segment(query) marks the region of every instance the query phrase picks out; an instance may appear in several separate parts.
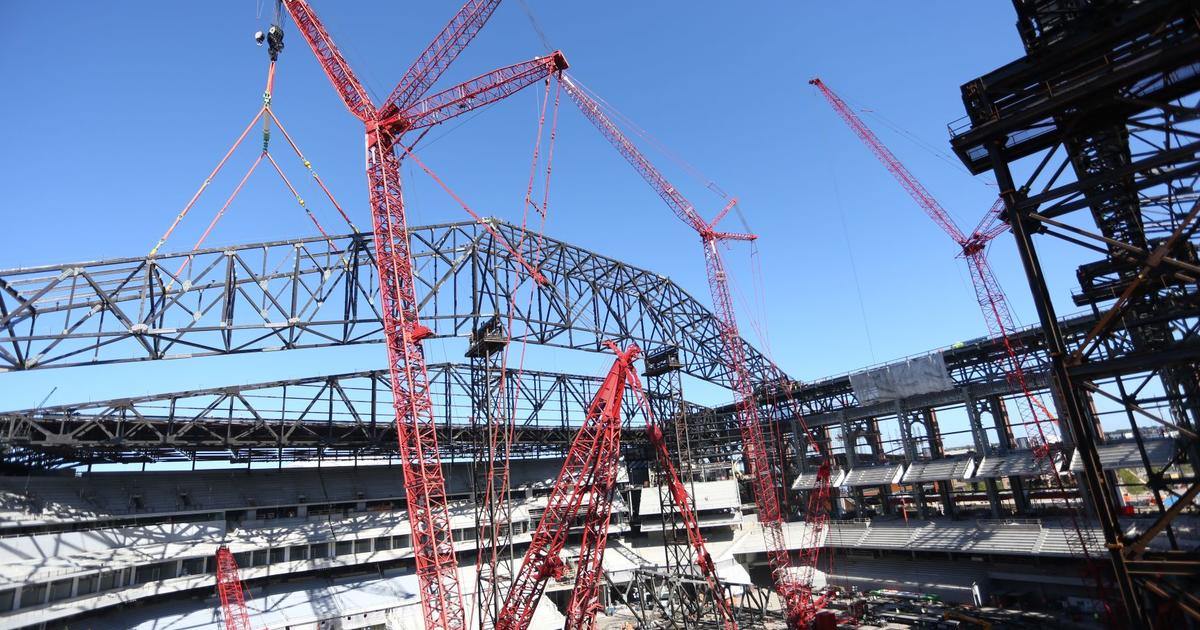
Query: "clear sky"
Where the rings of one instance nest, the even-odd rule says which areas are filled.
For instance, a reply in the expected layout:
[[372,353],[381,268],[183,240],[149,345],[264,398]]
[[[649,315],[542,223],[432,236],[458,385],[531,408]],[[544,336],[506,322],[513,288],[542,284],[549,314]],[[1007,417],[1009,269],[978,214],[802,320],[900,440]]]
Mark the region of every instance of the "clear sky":
[[[959,85],[1021,55],[1012,9],[1007,2],[845,3],[787,2],[556,2],[527,0],[550,44],[565,51],[573,75],[735,197],[759,236],[765,307],[744,309],[743,330],[755,343],[750,317],[767,322],[772,356],[794,377],[816,379],[987,334],[964,269],[950,240],[934,226],[806,82],[819,75],[863,114],[902,159],[968,230],[994,201],[990,177],[973,178],[949,156],[946,124],[963,116]],[[10,89],[0,104],[0,185],[3,189],[0,268],[146,254],[260,104],[267,57],[251,35],[267,26],[271,8],[249,0],[210,2],[0,2],[0,71]],[[652,192],[565,99],[561,110],[548,235],[663,273],[709,304],[699,244]],[[382,367],[383,348],[373,347],[275,357],[238,357],[0,375],[0,409],[34,406],[55,385],[53,403]],[[518,219],[528,173],[540,90],[533,89],[431,135],[417,153],[482,214]],[[287,47],[280,60],[273,107],[358,224],[369,225],[362,162],[362,127],[345,111],[294,26],[286,23]],[[457,8],[456,3],[312,1],[350,63],[377,98],[387,94],[417,54]],[[311,235],[315,232],[273,173],[258,172],[208,242],[233,244]],[[438,85],[442,87],[546,51],[520,1],[507,1]],[[164,250],[188,249],[257,151],[253,135]],[[463,220],[466,216],[422,174],[405,167],[411,224]],[[1011,241],[1004,236],[992,250],[994,266],[1022,322],[1036,322]],[[648,152],[708,217],[722,202],[665,156]],[[744,295],[750,295],[749,248],[734,245],[726,254]],[[1048,250],[1063,315],[1073,266]],[[598,372],[602,360],[546,357],[538,367]],[[303,191],[326,227],[344,230],[332,208],[310,187]],[[308,183],[301,166],[277,143],[275,150],[293,180]]]

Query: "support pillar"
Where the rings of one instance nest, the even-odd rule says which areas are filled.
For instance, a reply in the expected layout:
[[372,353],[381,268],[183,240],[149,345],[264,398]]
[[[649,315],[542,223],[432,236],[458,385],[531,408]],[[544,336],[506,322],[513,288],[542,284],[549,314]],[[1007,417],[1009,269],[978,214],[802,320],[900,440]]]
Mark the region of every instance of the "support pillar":
[[[925,408],[921,413],[930,447],[931,457],[935,459],[944,459],[946,455],[935,409]],[[952,491],[952,480],[937,480],[936,485],[940,496],[944,514],[951,517],[955,516],[955,503]]]
[[1032,295],[1047,346],[1053,382],[1061,396],[1064,406],[1058,409],[1060,419],[1074,436],[1083,469],[1083,477],[1104,533],[1106,546],[1109,551],[1114,579],[1124,605],[1127,622],[1130,627],[1150,627],[1151,621],[1144,611],[1123,555],[1122,533],[1116,515],[1109,502],[1101,499],[1108,495],[1097,449],[1096,435],[1088,430],[1088,418],[1081,389],[1075,385],[1067,363],[1068,352],[1058,325],[1058,320],[1031,234],[1036,227],[1029,224],[1018,206],[1024,195],[1017,190],[1004,155],[1003,140],[990,143],[988,148],[993,168]]
[[[829,426],[823,426],[816,429],[816,439],[823,452],[828,454],[831,464],[835,470],[838,468],[836,459],[833,454],[832,447],[832,440]],[[839,487],[831,485],[829,492],[829,499],[833,518],[843,518],[844,514],[842,508],[842,504]],[[832,470],[830,474],[836,474]]]
[[[866,435],[870,443],[874,459],[877,465],[886,463],[886,452],[883,446],[881,433],[879,427],[879,421],[875,418],[870,418],[867,423],[868,428]],[[890,486],[880,486],[878,487],[881,504],[881,510],[885,514],[891,515],[895,513],[891,500],[891,491]]]
[[[988,398],[989,409],[993,418],[999,437],[999,453],[1003,455],[1016,448],[1016,443],[1005,404],[1001,396],[993,395]],[[1018,515],[1025,515],[1029,513],[1030,506],[1023,477],[1013,475],[1008,478],[1015,509]]]
[[471,369],[472,411],[471,417],[475,442],[471,468],[472,474],[472,493],[476,522],[477,575],[476,580],[478,627],[482,629],[493,628],[513,573],[514,552],[511,527],[512,515],[508,478],[497,465],[505,466],[508,451],[508,424],[513,420],[505,379],[504,360],[508,337],[499,316],[492,316],[472,330],[466,355],[470,359]]
[[[681,515],[681,508],[694,510],[695,506],[679,506],[666,486],[665,471],[660,468],[654,453],[647,453],[652,472],[650,483],[656,488],[661,507],[662,538],[667,566],[660,587],[667,589],[666,616],[669,628],[687,629],[700,627],[704,617],[712,612],[709,598],[684,583],[686,579],[702,580],[694,550],[688,540]],[[663,433],[669,455],[687,483],[691,484],[694,473],[687,423],[687,410],[683,395],[680,371],[682,367],[676,347],[668,347],[646,355],[646,395],[658,425]],[[689,498],[694,495],[694,489],[689,487]]]
[[[853,427],[849,422],[843,421],[842,426],[842,434],[844,450],[846,454],[847,466],[848,471],[854,468],[859,464],[858,454],[856,448],[858,434],[858,426]],[[859,517],[863,517],[864,513],[864,500],[865,498],[861,487],[851,487],[851,497],[855,504],[855,509],[856,513]]]
[[[918,460],[916,449],[911,432],[912,423],[919,422],[919,412],[907,411],[897,402],[897,418],[901,435],[901,440],[906,464],[911,464]],[[914,501],[919,518],[924,519],[928,518],[923,485],[920,481],[912,483]],[[902,504],[898,509],[905,510]]]
[[[964,404],[967,410],[976,454],[982,459],[992,454],[991,444],[982,423],[981,405],[986,408],[987,401],[975,399],[969,391],[964,391]],[[1000,518],[1002,509],[998,486],[995,479],[989,478],[984,480],[988,498],[989,507],[993,518]]]

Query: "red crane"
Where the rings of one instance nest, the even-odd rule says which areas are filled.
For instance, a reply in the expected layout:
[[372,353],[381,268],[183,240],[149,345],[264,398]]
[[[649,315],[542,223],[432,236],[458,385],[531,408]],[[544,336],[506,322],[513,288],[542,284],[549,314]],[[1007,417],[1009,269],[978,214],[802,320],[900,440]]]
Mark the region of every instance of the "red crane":
[[626,387],[630,387],[646,416],[648,433],[660,464],[666,473],[670,490],[680,507],[689,539],[698,558],[701,571],[712,590],[726,630],[737,630],[736,620],[720,586],[710,554],[706,550],[688,494],[669,457],[633,364],[641,350],[634,344],[622,352],[614,343],[605,341],[617,357],[588,409],[584,423],[574,439],[540,520],[496,622],[496,630],[522,630],[527,627],[548,580],[563,575],[563,564],[559,555],[585,501],[587,509],[582,521],[583,533],[574,587],[567,608],[566,629],[589,630],[594,627],[602,569],[601,565],[606,543],[620,455],[621,407]]
[[241,582],[236,561],[233,555],[227,547],[223,545],[216,551],[217,583],[218,592],[222,607],[226,630],[251,630],[248,612],[246,606]]
[[[619,456],[619,436],[621,425],[621,405],[627,381],[633,372],[632,363],[641,350],[634,344],[623,352],[610,342],[605,342],[618,355],[588,408],[584,422],[573,440],[527,551],[496,621],[496,630],[522,630],[527,627],[548,579],[563,575],[563,565],[559,555],[565,543],[571,526],[576,519],[585,498],[589,499],[589,514],[593,519],[599,515],[590,513],[602,494],[612,494],[608,484],[615,482],[615,469]],[[596,537],[597,532],[593,532],[591,545],[603,544]]]
[[599,587],[602,576],[602,561],[607,542],[613,498],[619,467],[621,420],[620,411],[625,387],[636,372],[631,363],[641,349],[632,344],[624,354],[619,352],[617,362],[621,363],[621,382],[610,400],[605,402],[605,411],[601,414],[605,420],[604,434],[595,452],[596,459],[592,479],[583,485],[588,488],[587,510],[582,523],[583,528],[574,586],[567,606],[565,627],[569,630],[589,630],[594,626],[596,612],[601,608],[599,601]]
[[376,107],[308,3],[302,0],[287,0],[283,3],[350,112],[364,124],[366,135],[366,165],[384,334],[386,338],[399,446],[416,564],[426,628],[466,628],[432,406],[422,342],[434,333],[420,323],[413,285],[413,270],[396,148],[405,149],[401,139],[406,132],[426,128],[491,103],[568,67],[561,52],[502,68],[425,98],[425,94],[492,15],[499,1],[469,0],[417,59],[384,103]]
[[[783,534],[783,519],[754,391],[754,384],[746,364],[742,339],[738,327],[725,267],[718,248],[719,241],[751,241],[756,235],[717,231],[716,226],[735,205],[736,200],[730,201],[709,223],[702,219],[694,207],[638,150],[603,111],[601,105],[568,77],[562,76],[562,82],[565,90],[599,131],[651,186],[678,218],[698,233],[703,246],[710,290],[714,304],[725,363],[729,367],[746,463],[752,482],[760,525],[765,537],[768,559],[776,589],[784,601],[790,625],[796,628],[806,627],[824,603],[824,596],[815,598],[813,587],[820,548],[820,538],[828,521],[829,467],[827,462],[818,468],[816,489],[810,494],[804,540],[802,544],[801,565],[793,567]],[[818,455],[822,451],[801,417],[797,414],[811,447]]]
[[[1005,348],[1005,360],[1002,366],[1009,382],[1020,390],[1022,396],[1016,405],[1033,448],[1035,458],[1045,475],[1063,491],[1062,482],[1057,472],[1051,451],[1052,444],[1058,442],[1054,416],[1038,397],[1031,392],[1025,375],[1024,362],[1011,335],[1014,330],[1013,317],[1007,299],[992,270],[986,256],[986,246],[992,239],[1006,231],[1007,225],[997,222],[1004,202],[997,201],[969,236],[960,230],[948,213],[837,94],[816,77],[810,81],[822,94],[841,118],[881,162],[932,220],[953,239],[960,249],[959,256],[967,261],[976,296],[991,336],[1001,340]],[[1066,538],[1077,552],[1090,557],[1087,540],[1078,524],[1074,522],[1076,536]]]
[[655,422],[652,411],[637,373],[632,371],[631,376],[634,393],[647,419],[647,436],[655,452],[657,463],[666,480],[668,490],[679,512],[688,539],[695,553],[696,563],[712,592],[721,623],[724,630],[737,630],[738,626],[731,604],[726,598],[716,572],[716,568],[711,556],[707,551],[693,504],[677,471],[673,464],[659,423]]

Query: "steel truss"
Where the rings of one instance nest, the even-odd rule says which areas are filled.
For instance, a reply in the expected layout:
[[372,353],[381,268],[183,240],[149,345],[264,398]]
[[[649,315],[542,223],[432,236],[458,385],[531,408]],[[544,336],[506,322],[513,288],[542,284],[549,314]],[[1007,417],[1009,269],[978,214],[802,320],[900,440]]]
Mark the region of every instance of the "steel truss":
[[[1163,554],[1148,553],[1146,547],[1200,491],[1196,478],[1168,480],[1152,466],[1141,447],[1146,477],[1158,500],[1160,520],[1135,539],[1125,539],[1117,521],[1112,481],[1101,470],[1096,445],[1104,439],[1091,405],[1098,378],[1112,378],[1119,394],[1104,394],[1123,408],[1141,448],[1138,422],[1148,419],[1172,425],[1186,446],[1180,452],[1194,467],[1200,460],[1195,428],[1200,420],[1200,335],[1200,302],[1196,286],[1200,271],[1196,256],[1198,204],[1195,188],[1200,171],[1200,1],[1076,2],[1067,11],[1059,2],[1015,1],[1026,56],[962,86],[967,121],[952,128],[954,150],[973,172],[994,171],[1038,313],[1062,421],[1077,444],[1089,498],[1104,528],[1113,573],[1130,627],[1173,626],[1172,614],[1184,613],[1200,620],[1200,599],[1196,599],[1200,555],[1175,549]],[[1078,247],[1078,252],[1094,260],[1077,267],[1073,301],[1092,309],[1094,322],[1075,346],[1058,320],[1033,235],[1050,236]],[[1169,418],[1154,417],[1144,407],[1164,400],[1169,406]],[[1178,501],[1168,510],[1161,498],[1170,494]],[[1017,185],[1014,170],[1027,180]]]
[[[178,254],[55,265],[0,271],[0,371],[179,358],[383,342],[372,237],[361,234],[257,243]],[[438,337],[467,337],[481,317],[513,312],[512,340],[598,352],[604,339],[655,349],[667,345],[678,346],[684,373],[728,387],[731,374],[721,355],[719,327],[711,311],[666,277],[496,220],[490,223],[509,248],[475,221],[412,228],[409,235],[421,321]],[[748,371],[762,382],[777,382],[786,376],[757,350],[743,340]],[[531,305],[508,296],[528,294],[531,281],[513,251],[537,268],[556,289],[538,292]],[[512,291],[486,294],[478,289],[483,274]],[[173,274],[190,257],[185,275]]]
[[[0,413],[0,447],[9,461],[59,465],[84,463],[200,460],[259,461],[395,456],[397,445],[387,369],[228,387],[222,387]],[[562,457],[583,419],[584,411],[602,380],[597,377],[524,370],[517,379],[510,368],[507,377],[507,402],[513,414],[512,457]],[[436,364],[428,366],[440,448],[445,460],[466,461],[482,455],[479,444],[488,444],[487,425],[472,421],[475,383],[471,364]],[[632,453],[645,451],[644,417],[632,396],[625,397],[626,437]],[[705,408],[689,403],[694,414]]]
[[[982,338],[962,343],[940,351],[956,389],[923,395],[904,400],[909,409],[960,403],[964,391],[970,391],[974,397],[1021,394],[1020,388],[1007,380],[1003,366],[1006,356],[1002,340],[995,338]],[[794,401],[805,414],[810,425],[828,423],[836,415],[838,419],[859,419],[891,414],[894,404],[891,400],[862,405],[854,392],[848,375],[840,375],[820,380],[795,384],[793,388]],[[1047,386],[1048,359],[1040,326],[1034,325],[1014,332],[1009,335],[1027,369],[1028,385],[1041,389]],[[1061,320],[1060,325],[1067,337],[1069,346],[1077,347],[1097,321],[1094,315],[1084,314]],[[722,406],[717,413],[726,411]]]

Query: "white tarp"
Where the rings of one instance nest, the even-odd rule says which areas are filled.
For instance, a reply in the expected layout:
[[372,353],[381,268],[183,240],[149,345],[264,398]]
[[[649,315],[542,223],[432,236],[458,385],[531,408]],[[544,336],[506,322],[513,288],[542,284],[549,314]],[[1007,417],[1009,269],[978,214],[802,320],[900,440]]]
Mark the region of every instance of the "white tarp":
[[954,384],[948,374],[943,357],[940,352],[849,375],[851,385],[861,406],[877,402],[903,399],[911,396],[948,390],[953,388]]

